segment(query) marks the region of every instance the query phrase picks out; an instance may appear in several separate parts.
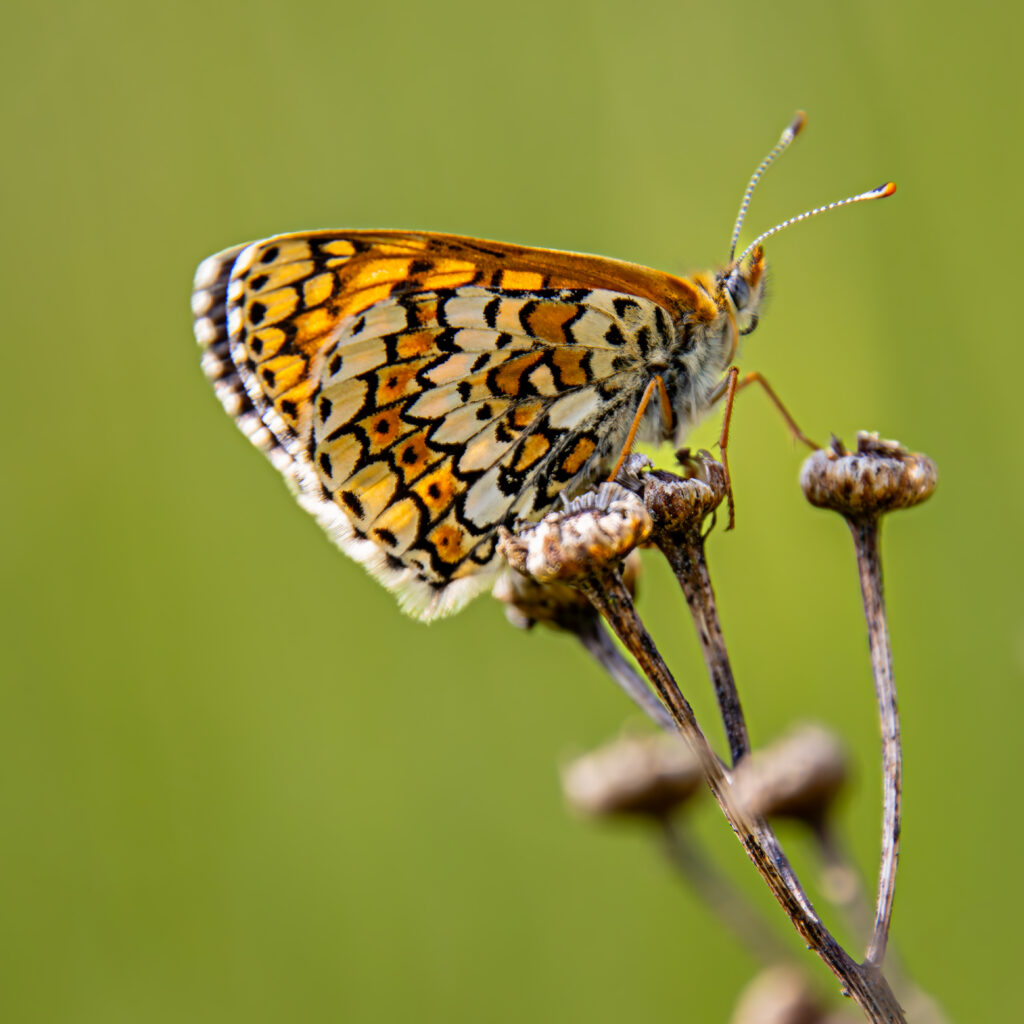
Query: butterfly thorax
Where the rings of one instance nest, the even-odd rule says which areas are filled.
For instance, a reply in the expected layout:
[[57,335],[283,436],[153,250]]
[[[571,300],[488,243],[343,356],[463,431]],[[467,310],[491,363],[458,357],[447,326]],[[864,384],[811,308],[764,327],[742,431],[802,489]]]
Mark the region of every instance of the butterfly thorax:
[[757,325],[765,278],[763,253],[758,249],[741,265],[733,265],[716,272],[700,272],[685,278],[667,279],[665,301],[676,313],[665,349],[648,353],[644,363],[644,375],[648,381],[656,373],[664,381],[674,414],[674,422],[666,425],[657,402],[650,405],[639,435],[644,440],[658,442],[668,439],[679,445],[691,427],[706,415],[726,371],[736,356],[739,337],[751,332]]

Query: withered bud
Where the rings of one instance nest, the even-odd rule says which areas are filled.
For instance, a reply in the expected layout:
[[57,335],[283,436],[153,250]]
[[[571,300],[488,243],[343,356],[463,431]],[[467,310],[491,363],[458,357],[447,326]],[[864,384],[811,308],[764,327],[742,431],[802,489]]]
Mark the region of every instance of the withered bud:
[[647,737],[624,737],[577,759],[562,770],[563,791],[569,805],[591,816],[646,815],[659,817],[692,797],[702,786],[702,774],[697,759],[685,742],[676,736],[655,734]]
[[[492,592],[494,598],[506,604],[505,614],[508,621],[517,628],[528,629],[541,622],[552,628],[578,633],[591,626],[600,617],[590,602],[579,590],[559,582],[542,583],[511,568],[498,577]],[[624,560],[622,568],[623,580],[631,596],[635,597],[637,580],[641,564],[639,554],[633,550]]]
[[892,510],[910,507],[923,501],[931,495],[937,485],[937,470],[935,464],[923,454],[909,452],[897,442],[880,439],[876,433],[859,432],[857,436],[857,451],[849,454],[839,441],[834,438],[831,450],[817,450],[803,464],[800,480],[806,497],[815,506],[836,510],[849,519],[869,519]]
[[734,775],[734,792],[738,800],[753,813],[765,817],[781,816],[801,819],[814,826],[821,822],[847,778],[847,759],[841,744],[832,732],[819,725],[808,724],[796,728],[775,743],[754,752],[739,763]]
[[622,559],[635,547],[647,539],[651,530],[651,522],[642,502],[635,494],[616,484],[606,482],[594,491],[590,491],[569,503],[564,510],[548,514],[536,524],[527,524],[517,535],[502,529],[498,550],[513,568],[541,582],[570,581],[596,575]]
[[756,976],[745,988],[731,1018],[731,1024],[828,1024],[850,1019],[839,1016],[834,1018],[826,1013],[804,973],[795,967],[781,965],[766,969]]
[[680,461],[688,475],[684,478],[661,471],[649,472],[644,478],[644,500],[655,527],[669,531],[698,530],[704,518],[716,509],[728,493],[728,483],[725,468],[704,449],[694,456],[687,451],[679,453]]

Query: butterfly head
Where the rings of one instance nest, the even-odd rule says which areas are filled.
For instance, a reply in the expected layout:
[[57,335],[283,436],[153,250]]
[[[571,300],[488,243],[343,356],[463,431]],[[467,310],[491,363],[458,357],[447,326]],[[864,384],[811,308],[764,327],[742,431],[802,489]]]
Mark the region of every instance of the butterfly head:
[[764,295],[765,274],[766,266],[762,247],[757,246],[742,260],[735,262],[719,274],[719,284],[722,296],[732,315],[738,334],[745,335],[753,331],[758,322],[760,306]]

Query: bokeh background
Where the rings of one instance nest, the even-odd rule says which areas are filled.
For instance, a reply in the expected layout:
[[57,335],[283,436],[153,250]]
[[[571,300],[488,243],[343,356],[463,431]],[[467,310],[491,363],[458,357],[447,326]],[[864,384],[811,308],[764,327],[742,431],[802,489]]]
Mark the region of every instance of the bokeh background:
[[[875,429],[934,456],[943,478],[934,501],[886,523],[885,568],[906,742],[905,833],[893,936],[911,970],[957,1020],[1011,1020],[1019,1002],[1021,713],[1024,646],[1019,275],[1021,131],[1020,12],[1003,3],[687,3],[272,2],[13,4],[1,33],[3,286],[8,377],[3,484],[0,730],[0,1013],[7,1022],[723,1020],[755,963],[669,874],[644,834],[583,824],[563,809],[557,765],[636,720],[621,696],[564,637],[514,631],[489,597],[429,629],[400,615],[392,598],[334,549],[223,413],[199,370],[187,303],[194,264],[220,247],[280,231],[325,226],[424,228],[606,254],[678,272],[722,262],[743,183],[797,107],[808,109],[809,128],[755,196],[749,231],[893,177],[897,197],[804,224],[769,243],[774,296],[741,362],[768,375],[811,435]],[[732,432],[739,529],[709,541],[724,622],[756,743],[810,717],[839,728],[860,768],[842,823],[861,865],[873,877],[879,818],[876,718],[850,543],[840,521],[803,504],[796,482],[801,457],[761,395],[742,397]],[[721,739],[682,603],[665,569],[649,560],[640,607],[710,733]],[[800,949],[710,806],[699,825],[716,857]],[[785,833],[799,870],[812,874],[807,846]]]

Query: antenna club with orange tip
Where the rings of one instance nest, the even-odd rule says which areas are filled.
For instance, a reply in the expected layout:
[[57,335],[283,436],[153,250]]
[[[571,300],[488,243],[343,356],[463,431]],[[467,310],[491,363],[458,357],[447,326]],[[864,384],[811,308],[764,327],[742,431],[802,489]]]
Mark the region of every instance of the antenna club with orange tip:
[[757,167],[744,192],[732,234],[729,252],[729,267],[736,267],[742,264],[763,241],[790,226],[825,212],[855,203],[891,196],[896,190],[896,184],[890,181],[872,190],[810,210],[784,221],[760,235],[736,258],[737,245],[752,194],[767,169],[789,146],[806,125],[807,118],[805,112],[801,110],[794,117],[781,134],[778,142]]
[[776,225],[769,230],[762,233],[745,249],[735,261],[735,265],[741,265],[754,250],[767,239],[775,235],[788,227],[824,213],[850,205],[888,197],[895,192],[897,186],[892,182],[888,182],[883,186],[812,209],[790,218]]
[[807,119],[806,111],[798,110],[790,124],[787,127],[784,134],[788,134],[790,137],[794,137],[800,133],[806,125]]

